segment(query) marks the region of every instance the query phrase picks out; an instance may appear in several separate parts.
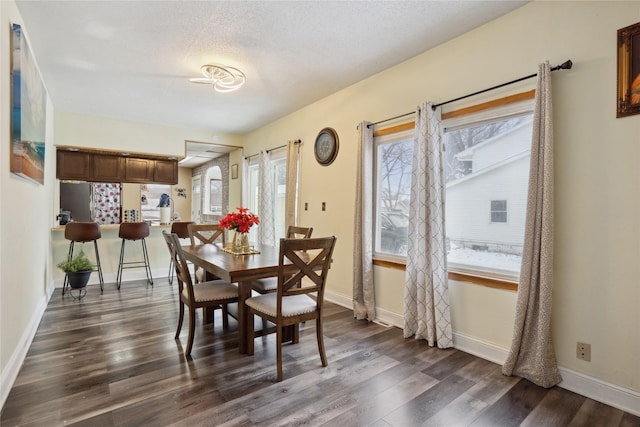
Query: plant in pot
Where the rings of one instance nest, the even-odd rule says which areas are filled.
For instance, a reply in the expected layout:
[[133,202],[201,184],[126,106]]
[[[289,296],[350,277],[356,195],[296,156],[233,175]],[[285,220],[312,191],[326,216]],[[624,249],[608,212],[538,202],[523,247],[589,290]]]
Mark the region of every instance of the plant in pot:
[[57,264],[57,267],[63,270],[66,274],[69,284],[72,289],[78,289],[85,288],[89,279],[91,273],[93,269],[93,264],[86,256],[83,251],[70,258]]

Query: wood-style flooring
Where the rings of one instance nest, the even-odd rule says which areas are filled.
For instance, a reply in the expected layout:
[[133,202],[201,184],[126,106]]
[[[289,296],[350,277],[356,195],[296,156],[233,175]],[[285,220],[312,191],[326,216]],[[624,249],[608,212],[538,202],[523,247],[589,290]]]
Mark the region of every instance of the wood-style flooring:
[[314,321],[302,326],[300,343],[284,345],[284,381],[276,384],[275,337],[257,338],[254,356],[240,355],[237,350],[237,324],[231,318],[229,330],[223,332],[218,309],[214,327],[203,327],[200,314],[191,361],[182,356],[187,334],[186,321],[179,341],[174,339],[177,316],[176,287],[161,279],[152,287],[143,282],[124,283],[118,292],[113,284],[106,284],[103,296],[93,285],[81,303],[55,290],[21,370],[3,408],[0,420],[1,426],[81,426],[275,426],[279,425],[374,426],[640,426],[640,418],[560,388],[542,389],[523,379],[503,376],[498,365],[454,349],[442,350],[431,348],[424,342],[403,338],[401,330],[353,319],[351,310],[327,303],[324,319],[328,367],[322,369],[317,349]]

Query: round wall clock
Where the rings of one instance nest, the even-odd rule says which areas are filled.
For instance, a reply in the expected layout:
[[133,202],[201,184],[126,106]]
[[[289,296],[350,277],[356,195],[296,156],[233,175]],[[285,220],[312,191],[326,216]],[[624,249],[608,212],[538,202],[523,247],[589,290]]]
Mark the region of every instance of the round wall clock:
[[338,153],[339,143],[338,136],[335,130],[331,128],[323,128],[318,134],[315,141],[314,151],[316,160],[320,165],[327,166],[331,164],[335,159]]

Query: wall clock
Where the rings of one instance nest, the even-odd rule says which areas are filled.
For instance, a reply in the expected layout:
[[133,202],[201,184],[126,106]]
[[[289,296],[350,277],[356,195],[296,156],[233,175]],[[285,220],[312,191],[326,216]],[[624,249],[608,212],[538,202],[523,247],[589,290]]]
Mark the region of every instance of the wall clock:
[[321,130],[316,137],[314,149],[315,157],[318,163],[323,166],[328,166],[334,161],[337,155],[339,147],[339,141],[338,136],[335,130],[327,127]]

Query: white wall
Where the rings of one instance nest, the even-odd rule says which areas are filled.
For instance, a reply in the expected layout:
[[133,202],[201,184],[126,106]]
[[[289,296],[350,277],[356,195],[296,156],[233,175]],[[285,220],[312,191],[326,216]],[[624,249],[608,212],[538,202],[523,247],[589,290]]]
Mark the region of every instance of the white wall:
[[[597,381],[622,387],[635,405],[640,397],[640,311],[637,307],[640,300],[640,167],[640,115],[616,120],[616,30],[640,20],[640,2],[534,2],[480,28],[341,91],[247,135],[245,150],[252,153],[298,137],[303,140],[301,168],[301,203],[309,202],[309,211],[301,210],[301,224],[313,226],[315,236],[334,234],[339,236],[327,292],[348,302],[352,293],[353,225],[357,136],[356,125],[363,120],[376,121],[411,111],[425,100],[443,101],[536,72],[538,63],[549,60],[553,66],[572,58],[574,69],[553,73],[555,132],[555,169],[556,185],[553,336],[558,359],[565,375],[570,372],[584,374]],[[451,282],[451,300],[454,332],[463,338],[493,346],[503,354],[510,346],[516,293]],[[380,311],[395,319],[401,318],[404,272],[375,267],[376,289]],[[323,168],[314,161],[313,144],[317,132],[327,125],[336,128],[340,138],[340,150],[335,163]],[[592,362],[580,361],[575,357],[576,341],[592,343]],[[510,93],[531,89],[536,84],[534,79],[508,89]],[[320,203],[327,202],[327,212],[321,212]],[[494,91],[490,96],[502,96],[507,92]],[[469,102],[476,103],[486,99],[477,97]],[[461,106],[452,104],[445,111]]]
[[[0,400],[3,404],[22,362],[49,298],[51,287],[50,229],[55,219],[51,212],[55,165],[53,130],[53,106],[47,97],[47,113],[45,159],[45,185],[40,185],[11,174],[9,164],[10,130],[10,23],[22,24],[20,16],[13,2],[1,1],[0,6],[0,25],[4,34],[0,39],[0,120],[1,125],[0,144],[2,151],[0,158],[0,353],[1,391]],[[28,38],[28,29],[22,26],[23,34]]]

